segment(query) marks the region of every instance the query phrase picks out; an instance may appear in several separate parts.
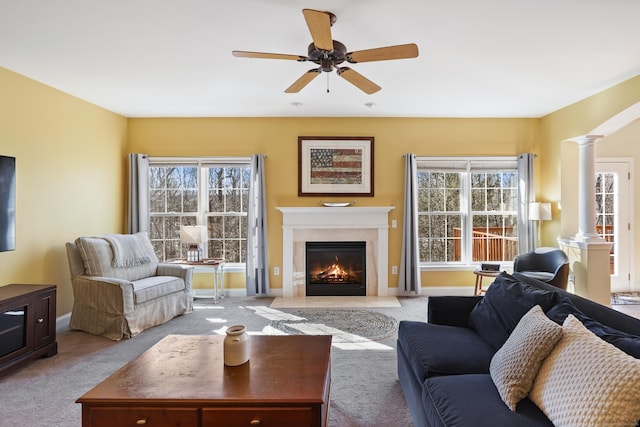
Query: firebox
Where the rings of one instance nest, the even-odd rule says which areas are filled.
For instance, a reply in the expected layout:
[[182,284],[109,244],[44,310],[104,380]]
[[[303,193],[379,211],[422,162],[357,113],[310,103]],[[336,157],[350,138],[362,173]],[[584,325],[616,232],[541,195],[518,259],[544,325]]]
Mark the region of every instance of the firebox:
[[306,243],[306,296],[366,296],[366,241],[332,241],[328,242],[315,241]]

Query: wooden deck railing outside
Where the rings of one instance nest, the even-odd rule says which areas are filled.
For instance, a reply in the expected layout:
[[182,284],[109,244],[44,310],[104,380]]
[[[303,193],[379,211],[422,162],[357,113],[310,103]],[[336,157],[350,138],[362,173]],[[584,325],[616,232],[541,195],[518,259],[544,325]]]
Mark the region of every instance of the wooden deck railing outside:
[[[512,231],[510,229],[505,229],[498,227],[492,228],[481,228],[473,229],[472,234],[472,261],[512,261],[514,257],[518,254],[518,241],[516,237],[505,236],[499,233]],[[462,228],[454,228],[454,259],[460,260],[461,256]]]
[[[501,232],[511,232],[512,229],[496,227],[487,229],[483,228],[473,229],[472,234],[472,242],[473,250],[472,261],[512,261],[514,257],[518,254],[518,242],[516,237],[502,236]],[[458,261],[461,260],[462,248],[462,228],[454,228],[454,260]],[[604,237],[606,241],[613,242],[614,234],[614,229],[612,225],[597,226],[597,232]],[[611,255],[611,269],[613,274],[614,265],[613,260],[614,250],[612,246]]]

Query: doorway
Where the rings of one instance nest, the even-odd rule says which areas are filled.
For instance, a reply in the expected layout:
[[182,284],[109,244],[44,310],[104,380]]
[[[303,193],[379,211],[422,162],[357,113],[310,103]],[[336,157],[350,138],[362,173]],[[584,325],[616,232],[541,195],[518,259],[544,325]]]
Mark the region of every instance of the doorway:
[[613,244],[610,255],[611,292],[625,292],[634,291],[630,263],[632,254],[631,237],[632,200],[631,168],[632,164],[630,159],[597,159],[596,164],[596,181],[595,185],[596,199],[596,228],[598,233],[608,242]]

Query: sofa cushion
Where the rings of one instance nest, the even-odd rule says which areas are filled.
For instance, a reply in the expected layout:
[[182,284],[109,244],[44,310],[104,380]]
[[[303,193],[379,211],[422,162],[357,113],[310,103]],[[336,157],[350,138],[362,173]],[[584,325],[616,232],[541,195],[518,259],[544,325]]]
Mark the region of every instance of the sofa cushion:
[[[85,274],[91,276],[109,277],[132,281],[147,277],[155,274],[158,262],[157,256],[156,256],[146,233],[141,232],[130,235],[121,235],[123,239],[129,240],[135,243],[135,245],[143,254],[144,262],[139,256],[137,261],[130,266],[121,267],[114,265],[115,258],[113,249],[108,239],[114,242],[113,235],[107,237],[79,237],[75,242],[79,250],[83,263]],[[127,255],[121,255],[123,258]]]
[[151,276],[133,282],[135,304],[143,303],[179,291],[184,291],[185,287],[185,283],[183,279],[172,276]]
[[530,278],[531,278],[545,282],[548,282],[554,278],[554,273],[545,272],[539,271],[522,271],[521,274]]
[[612,345],[597,337],[572,315],[569,315],[563,325],[563,334],[561,339],[548,357],[543,362],[530,394],[530,399],[537,404],[554,424],[566,426],[601,426],[605,425],[634,426],[640,418],[640,361],[626,354]]
[[540,307],[536,305],[522,317],[516,327],[503,346],[499,349],[491,360],[490,369],[490,375],[502,399],[510,410],[515,411],[517,403],[528,395],[535,379],[543,359],[547,357],[562,335],[562,327],[547,317]]
[[570,299],[565,297],[558,304],[553,307],[546,313],[549,318],[559,324],[562,325],[569,314],[573,315],[589,330],[602,339],[620,349],[633,357],[640,359],[640,337],[635,335],[629,334],[603,324],[587,316],[583,313],[572,303]]
[[545,290],[537,288],[520,281],[507,273],[501,273],[487,291],[484,298],[475,306],[470,315],[470,325],[477,333],[497,350],[503,345],[522,317],[526,313],[535,305],[539,305],[545,313],[561,299],[558,292]]
[[427,319],[428,323],[454,326],[469,327],[469,316],[475,305],[484,297],[480,296],[457,296],[429,296],[427,300]]
[[398,330],[398,344],[408,359],[418,382],[422,383],[425,378],[437,375],[442,375],[472,373],[488,373],[489,364],[495,350],[472,330],[468,328],[433,324],[415,321],[401,321]]
[[424,409],[432,427],[514,427],[553,426],[541,410],[528,399],[524,399],[519,402],[515,412],[508,409],[502,401],[489,374],[469,374],[461,375],[434,377],[427,379],[423,385],[422,399]]

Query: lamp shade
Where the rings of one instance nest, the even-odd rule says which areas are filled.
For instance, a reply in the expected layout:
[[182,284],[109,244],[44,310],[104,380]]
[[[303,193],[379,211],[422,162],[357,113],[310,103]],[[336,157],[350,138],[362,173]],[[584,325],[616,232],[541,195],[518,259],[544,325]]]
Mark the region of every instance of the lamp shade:
[[180,242],[187,244],[194,244],[198,245],[207,241],[207,230],[206,226],[182,226],[180,230]]
[[551,205],[552,204],[548,203],[533,202],[529,204],[529,220],[539,220],[537,221],[546,220],[552,220],[551,211]]

